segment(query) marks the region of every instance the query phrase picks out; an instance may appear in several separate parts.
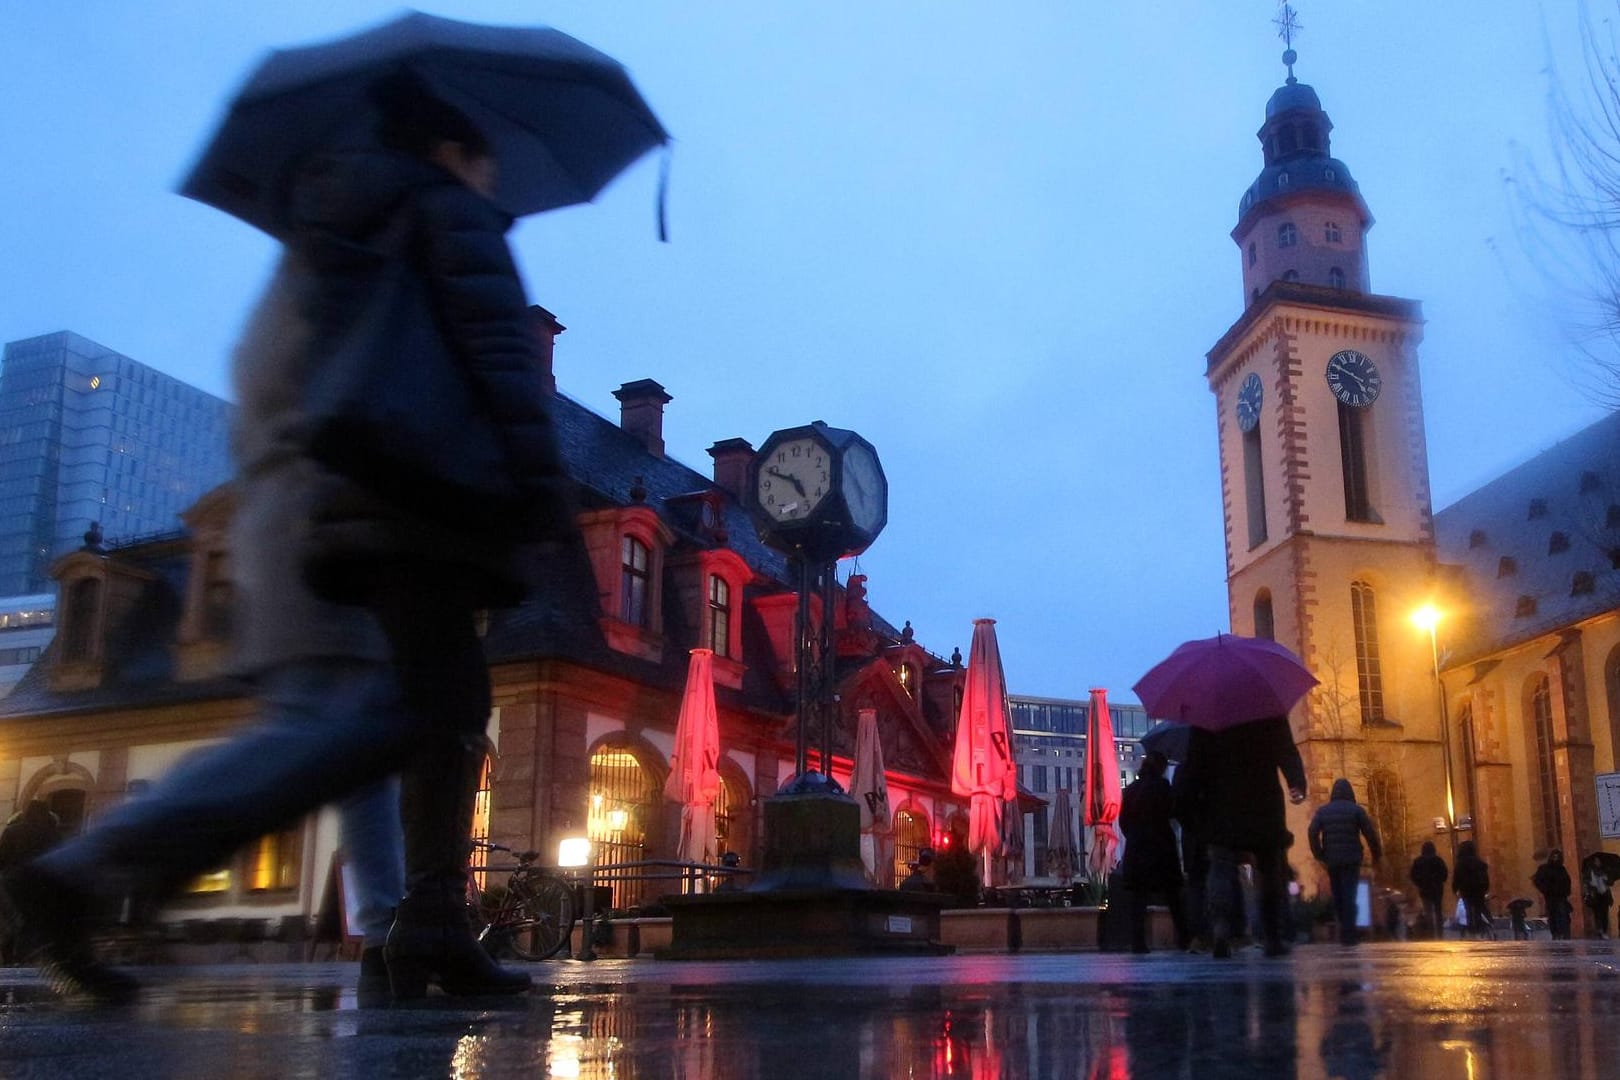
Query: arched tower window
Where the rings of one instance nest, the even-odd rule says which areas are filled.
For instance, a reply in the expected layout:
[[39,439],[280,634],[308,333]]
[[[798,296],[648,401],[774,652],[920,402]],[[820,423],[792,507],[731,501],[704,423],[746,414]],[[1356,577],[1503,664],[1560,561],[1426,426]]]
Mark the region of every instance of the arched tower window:
[[1298,229],[1292,222],[1285,222],[1279,226],[1277,235],[1279,248],[1288,248],[1294,246],[1298,241]]
[[1326,242],[1331,243],[1340,243],[1342,239],[1342,232],[1340,226],[1335,222],[1330,221],[1325,223],[1324,228],[1324,237]]
[[1244,482],[1249,545],[1251,549],[1267,540],[1266,500],[1259,424],[1250,430],[1243,433]]
[[1346,281],[1344,271],[1338,267],[1330,267],[1328,274],[1328,282],[1331,288],[1344,290]]
[[1272,597],[1269,590],[1261,589],[1256,595],[1253,606],[1254,637],[1275,640],[1275,629]]
[[1550,681],[1544,673],[1531,677],[1526,691],[1525,712],[1532,818],[1532,837],[1537,847],[1537,858],[1541,858],[1548,849],[1561,846],[1556,769],[1554,755],[1552,706]]
[[1375,594],[1371,584],[1357,579],[1351,583],[1351,606],[1356,657],[1360,714],[1363,725],[1376,725],[1385,720]]
[[1339,402],[1338,413],[1345,510],[1347,521],[1378,523],[1379,519],[1373,507],[1367,449],[1367,409],[1352,407]]

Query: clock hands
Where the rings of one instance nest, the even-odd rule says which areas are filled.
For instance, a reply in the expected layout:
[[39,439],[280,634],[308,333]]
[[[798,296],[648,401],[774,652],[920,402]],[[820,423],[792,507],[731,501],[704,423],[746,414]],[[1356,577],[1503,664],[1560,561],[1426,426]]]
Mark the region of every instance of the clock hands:
[[768,475],[790,482],[798,492],[801,497],[806,497],[807,493],[801,482],[795,477],[790,474],[784,473],[773,467],[767,470]]

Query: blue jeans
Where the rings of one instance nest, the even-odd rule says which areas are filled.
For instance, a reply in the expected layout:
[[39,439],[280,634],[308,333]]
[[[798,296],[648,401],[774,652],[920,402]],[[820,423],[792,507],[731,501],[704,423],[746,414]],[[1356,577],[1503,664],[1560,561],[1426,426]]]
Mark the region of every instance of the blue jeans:
[[358,895],[356,905],[365,948],[382,947],[394,918],[394,910],[403,896],[405,871],[400,809],[400,782],[396,776],[387,778],[345,799],[338,804],[341,843]]
[[380,928],[380,906],[396,904],[400,896],[399,814],[388,778],[408,767],[431,732],[402,705],[393,669],[381,663],[332,658],[294,662],[269,671],[262,682],[261,721],[227,741],[187,756],[147,792],[102,814],[83,834],[48,853],[35,864],[53,877],[117,896],[130,889],[159,903],[254,839],[288,826],[319,807],[353,795],[355,808],[344,816],[345,833],[358,826],[356,877],[362,891],[361,904],[378,921],[363,928],[369,936]]
[[1335,915],[1338,924],[1339,940],[1342,945],[1357,945],[1359,940],[1359,932],[1357,924],[1357,895],[1360,879],[1360,865],[1329,866],[1328,870]]

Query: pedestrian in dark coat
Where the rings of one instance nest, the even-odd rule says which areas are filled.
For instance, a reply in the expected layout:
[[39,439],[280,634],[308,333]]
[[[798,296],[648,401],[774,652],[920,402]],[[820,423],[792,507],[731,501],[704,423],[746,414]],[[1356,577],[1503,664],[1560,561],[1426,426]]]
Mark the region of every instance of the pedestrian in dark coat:
[[1194,728],[1189,739],[1186,790],[1201,808],[1200,837],[1209,845],[1210,867],[1206,886],[1214,956],[1229,956],[1231,927],[1239,901],[1232,888],[1239,858],[1247,854],[1255,864],[1260,895],[1260,928],[1267,956],[1287,953],[1283,937],[1288,875],[1286,852],[1294,840],[1286,825],[1286,809],[1277,776],[1280,770],[1288,786],[1289,797],[1295,804],[1305,799],[1305,770],[1285,715],[1245,723],[1217,732]]
[[1426,840],[1421,847],[1420,854],[1412,863],[1409,872],[1409,878],[1418,891],[1425,918],[1429,925],[1432,936],[1437,939],[1442,936],[1443,919],[1442,908],[1445,886],[1449,877],[1449,869],[1443,858],[1437,854],[1435,844]]
[[1149,952],[1146,933],[1148,900],[1161,896],[1169,909],[1179,947],[1186,948],[1188,936],[1180,900],[1183,877],[1172,826],[1173,800],[1171,784],[1164,776],[1169,762],[1164,754],[1155,750],[1144,757],[1136,779],[1123,791],[1119,822],[1125,842],[1124,853],[1120,866],[1121,882],[1130,893],[1131,950],[1136,953]]
[[[46,852],[60,842],[61,838],[58,819],[43,800],[34,799],[10,817],[0,832],[0,871],[25,863]],[[0,963],[7,964],[23,959],[28,950],[22,938],[0,926]]]
[[1382,849],[1377,830],[1365,809],[1356,802],[1351,781],[1342,777],[1335,780],[1331,790],[1330,800],[1315,812],[1308,828],[1308,840],[1312,855],[1327,868],[1341,945],[1358,945],[1357,908],[1356,901],[1362,863],[1364,858],[1363,838],[1375,861],[1381,857]]
[[[356,679],[348,665],[307,664],[263,688],[280,704],[274,716],[177,766],[144,796],[109,811],[79,838],[0,878],[0,924],[31,926],[42,937],[41,968],[56,988],[110,1001],[128,1000],[135,983],[94,956],[88,936],[109,882],[162,900],[258,836],[284,829],[317,808],[399,772],[407,888],[385,947],[388,981],[396,998],[420,998],[430,981],[456,997],[528,991],[529,974],[496,966],[472,934],[464,896],[473,807],[485,754],[492,694],[474,612],[484,606],[516,603],[523,590],[515,556],[521,543],[565,536],[569,514],[543,380],[536,366],[527,300],[503,235],[511,222],[490,200],[496,168],[487,139],[465,116],[404,73],[375,86],[376,148],[308,161],[286,192],[288,251],[268,304],[293,304],[308,329],[296,354],[310,371],[339,351],[361,298],[389,266],[409,275],[420,291],[430,330],[385,351],[395,371],[451,363],[473,389],[458,411],[439,401],[425,402],[448,447],[464,429],[491,428],[503,453],[498,469],[525,500],[524,511],[492,523],[435,514],[433,507],[392,497],[432,477],[398,476],[396,492],[367,491],[345,481],[308,483],[308,470],[279,468],[301,452],[300,380],[279,384],[293,395],[257,435],[270,445],[243,478],[279,477],[257,496],[303,507],[246,539],[259,545],[305,546],[305,569],[322,568],[380,627],[388,679]],[[282,351],[257,317],[238,352]]]
[[1539,865],[1532,878],[1533,885],[1542,895],[1544,908],[1552,938],[1556,940],[1567,940],[1571,937],[1572,893],[1572,882],[1570,874],[1565,866],[1561,849],[1554,848],[1549,853],[1547,861]]
[[1486,899],[1490,889],[1489,865],[1478,856],[1475,841],[1469,840],[1459,844],[1452,880],[1454,894],[1464,903],[1467,914],[1467,923],[1463,929],[1469,933],[1483,932],[1489,929],[1490,916]]

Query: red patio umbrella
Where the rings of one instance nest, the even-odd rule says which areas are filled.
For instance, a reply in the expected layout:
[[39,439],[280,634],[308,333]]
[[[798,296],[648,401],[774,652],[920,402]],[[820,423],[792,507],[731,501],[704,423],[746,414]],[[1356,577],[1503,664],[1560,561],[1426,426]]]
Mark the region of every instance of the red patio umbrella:
[[1109,871],[1117,861],[1119,839],[1114,826],[1121,809],[1121,791],[1118,760],[1105,689],[1091,689],[1087,736],[1085,779],[1083,804],[1084,824],[1093,827],[1092,846],[1088,856],[1088,869],[1093,882],[1105,882]]
[[1001,850],[1001,819],[1003,802],[1016,798],[1016,770],[1012,756],[1005,679],[994,628],[995,619],[975,619],[963,699],[956,733],[950,789],[956,794],[970,797],[969,849],[983,855],[987,868],[984,880],[988,881],[989,858]]
[[676,858],[690,862],[711,863],[715,861],[716,832],[713,803],[720,790],[718,723],[712,676],[712,651],[704,648],[691,649],[688,676],[676,729],[670,773],[665,786],[666,797],[682,804],[681,829]]

